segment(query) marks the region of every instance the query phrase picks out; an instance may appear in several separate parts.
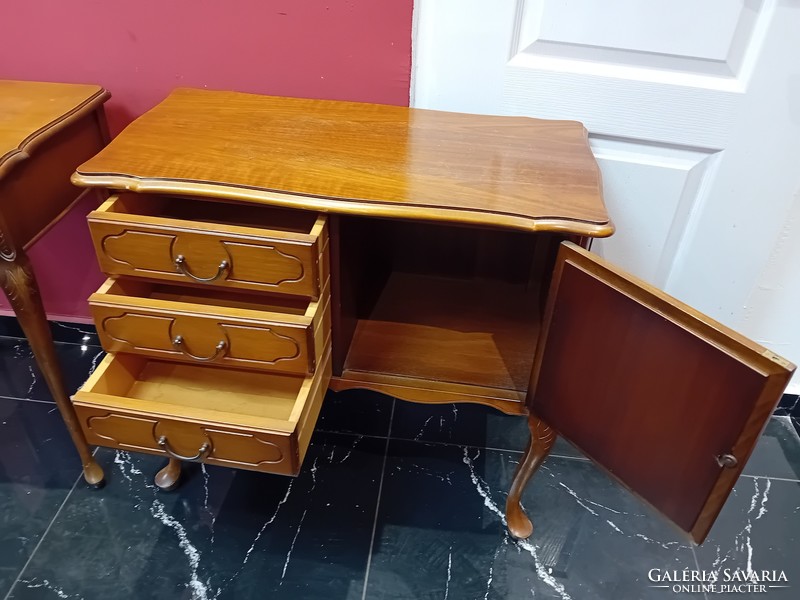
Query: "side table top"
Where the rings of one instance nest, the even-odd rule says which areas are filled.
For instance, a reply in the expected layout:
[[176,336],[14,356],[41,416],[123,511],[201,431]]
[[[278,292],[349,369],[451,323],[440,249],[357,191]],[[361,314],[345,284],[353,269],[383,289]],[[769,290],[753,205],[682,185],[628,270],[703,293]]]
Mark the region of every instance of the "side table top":
[[111,96],[105,89],[96,85],[69,84],[0,80],[0,179],[6,174],[14,164],[28,157],[35,146],[75,120],[93,110]]
[[135,121],[95,157],[79,167],[72,180],[78,185],[144,192],[197,195],[323,211],[384,217],[435,220],[519,229],[562,231],[594,236],[608,236],[614,231],[603,202],[600,171],[589,147],[585,127],[575,121],[549,121],[520,117],[482,116],[352,102],[273,97],[231,92],[178,89],[159,105]]

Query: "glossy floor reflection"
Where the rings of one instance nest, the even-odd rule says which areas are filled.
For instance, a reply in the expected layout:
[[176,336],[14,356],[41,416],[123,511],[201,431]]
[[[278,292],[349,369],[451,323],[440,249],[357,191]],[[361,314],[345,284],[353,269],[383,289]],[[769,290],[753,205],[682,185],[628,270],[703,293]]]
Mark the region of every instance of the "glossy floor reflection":
[[[165,462],[157,457],[100,449],[97,455],[107,474],[107,486],[98,492],[85,487],[65,429],[22,339],[0,338],[0,468],[0,599],[248,599],[273,598],[312,599],[627,599],[704,596],[652,587],[648,571],[750,569],[786,571],[789,588],[770,588],[765,598],[798,598],[800,583],[800,441],[791,421],[796,405],[789,397],[777,417],[773,418],[705,545],[697,548],[562,441],[528,488],[523,501],[537,527],[531,542],[516,543],[504,531],[506,491],[527,435],[524,421],[477,406],[428,406],[405,403],[367,392],[329,394],[300,477],[294,479],[192,464],[185,467],[182,486],[171,494],[155,490],[151,478]],[[58,347],[71,385],[80,385],[102,352],[73,331]]]

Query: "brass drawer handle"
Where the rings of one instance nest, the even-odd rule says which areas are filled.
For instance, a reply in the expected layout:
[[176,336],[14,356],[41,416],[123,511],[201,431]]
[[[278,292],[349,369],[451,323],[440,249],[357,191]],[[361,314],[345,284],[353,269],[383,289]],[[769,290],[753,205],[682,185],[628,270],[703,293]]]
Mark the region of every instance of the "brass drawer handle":
[[225,356],[228,346],[226,341],[222,340],[216,345],[215,353],[208,357],[202,357],[193,354],[186,349],[184,345],[184,340],[181,335],[177,335],[172,341],[173,347],[181,352],[185,355],[197,361],[204,362],[210,362],[216,360]]
[[216,281],[229,271],[230,265],[227,260],[222,260],[218,267],[217,273],[211,277],[207,278],[199,277],[191,273],[186,265],[186,259],[184,255],[180,254],[174,259],[174,264],[179,272],[198,282],[204,283],[208,283]]
[[209,441],[204,442],[199,448],[197,454],[194,456],[187,456],[181,455],[172,450],[170,447],[166,436],[164,434],[158,438],[158,444],[167,454],[176,459],[187,461],[193,461],[200,460],[206,457],[211,450],[211,446]]

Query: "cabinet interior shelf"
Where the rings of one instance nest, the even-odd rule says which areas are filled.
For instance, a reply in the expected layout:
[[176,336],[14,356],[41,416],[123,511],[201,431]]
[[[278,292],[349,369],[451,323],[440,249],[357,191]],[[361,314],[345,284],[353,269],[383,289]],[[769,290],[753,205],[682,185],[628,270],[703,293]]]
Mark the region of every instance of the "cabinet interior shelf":
[[399,272],[392,272],[389,277],[370,315],[358,320],[345,364],[343,376],[349,379],[361,379],[370,374],[391,379],[398,377],[414,380],[413,386],[422,381],[457,383],[496,390],[495,396],[521,402],[528,386],[540,325],[539,294],[536,287],[493,280],[464,279]]

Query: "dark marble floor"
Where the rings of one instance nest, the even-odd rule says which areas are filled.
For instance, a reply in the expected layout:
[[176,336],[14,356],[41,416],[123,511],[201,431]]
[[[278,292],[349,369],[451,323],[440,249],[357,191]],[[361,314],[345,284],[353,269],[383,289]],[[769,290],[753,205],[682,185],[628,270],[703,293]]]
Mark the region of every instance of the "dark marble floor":
[[[192,464],[185,467],[183,485],[171,494],[155,490],[151,477],[165,462],[159,458],[100,449],[97,454],[106,471],[108,484],[102,491],[89,490],[83,482],[67,434],[23,340],[0,336],[0,544],[0,598],[31,599],[263,598],[322,599],[632,599],[680,596],[703,598],[703,593],[675,593],[647,579],[649,571],[748,569],[785,571],[789,587],[767,589],[766,598],[800,598],[800,440],[796,431],[798,399],[788,397],[770,424],[705,545],[696,548],[566,443],[560,442],[525,494],[524,505],[534,515],[537,528],[532,542],[515,543],[505,532],[504,500],[511,476],[527,436],[524,421],[475,406],[419,406],[364,392],[329,394],[301,475],[294,479]],[[101,356],[95,337],[64,327],[58,347],[73,390],[83,381]],[[748,597],[754,594],[732,593],[728,597]]]

